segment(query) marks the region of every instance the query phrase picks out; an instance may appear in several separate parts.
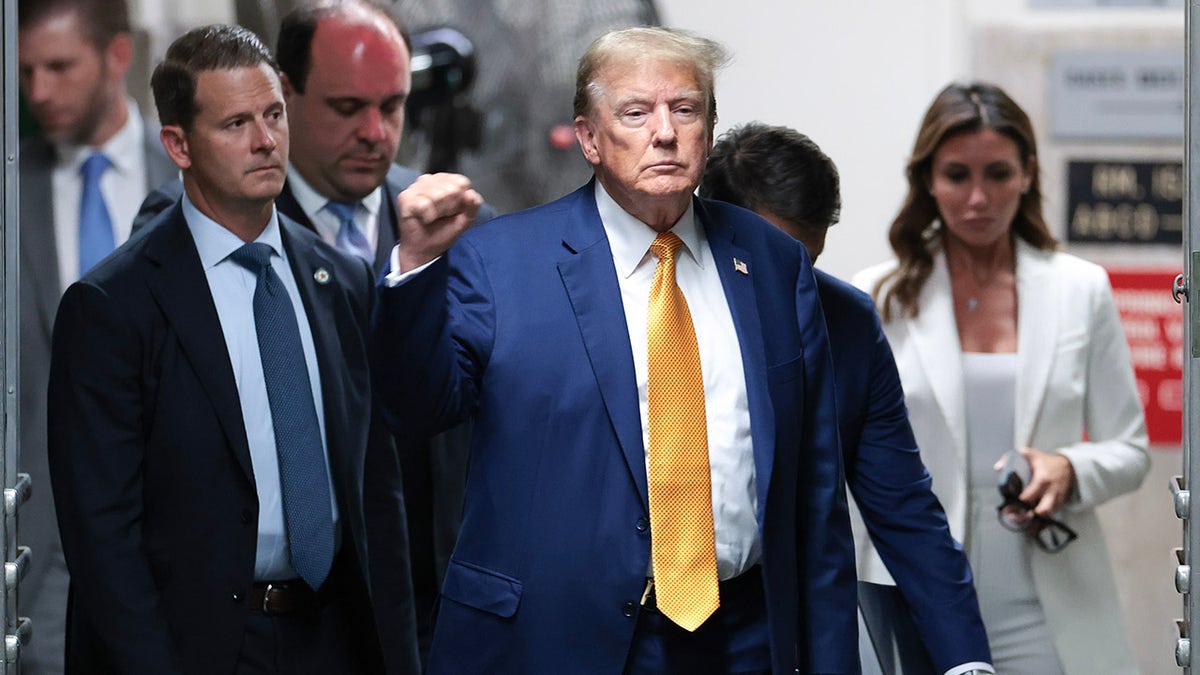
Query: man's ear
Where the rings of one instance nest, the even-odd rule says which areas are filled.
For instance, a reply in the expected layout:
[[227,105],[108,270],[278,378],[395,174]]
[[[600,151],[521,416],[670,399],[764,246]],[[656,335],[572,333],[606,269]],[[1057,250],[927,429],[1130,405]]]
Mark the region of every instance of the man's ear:
[[280,71],[278,75],[280,81],[282,92],[286,100],[289,99],[297,93],[293,87],[287,74]]
[[585,116],[580,115],[576,117],[574,122],[576,137],[585,158],[588,162],[594,166],[599,164],[601,159],[595,136],[595,129],[593,123]]
[[179,169],[184,170],[190,168],[191,163],[190,152],[185,131],[178,125],[165,125],[160,132],[160,139],[168,156]]
[[103,54],[110,78],[119,81],[123,81],[132,63],[133,57],[133,42],[129,33],[119,33],[112,38],[104,49]]

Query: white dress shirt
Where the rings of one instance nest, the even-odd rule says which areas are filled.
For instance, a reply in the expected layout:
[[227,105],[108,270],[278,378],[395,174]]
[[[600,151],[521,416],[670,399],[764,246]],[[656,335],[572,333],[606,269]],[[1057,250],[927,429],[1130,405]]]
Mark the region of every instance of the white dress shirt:
[[62,290],[79,278],[79,224],[81,193],[83,185],[80,169],[83,163],[95,152],[103,152],[113,165],[101,175],[100,188],[113,225],[114,243],[117,248],[129,238],[134,218],[147,191],[147,174],[144,143],[144,124],[136,103],[127,98],[128,118],[121,128],[103,147],[80,146],[64,143],[56,143],[56,163],[51,175],[55,240],[60,281]]
[[[279,474],[279,466],[275,435],[254,321],[253,300],[258,277],[228,256],[245,244],[240,238],[199,211],[185,194],[182,200],[183,213],[196,245],[218,315],[235,379],[252,462],[259,507],[255,578],[259,581],[292,579],[298,576],[290,564]],[[310,324],[283,246],[277,217],[273,214],[267,227],[255,241],[268,244],[273,250],[271,266],[287,291],[295,312],[318,420],[327,469],[329,464],[320,376]],[[330,471],[330,497],[337,536],[338,513]]]
[[[288,174],[288,184],[298,204],[314,225],[318,234],[329,244],[336,247],[338,233],[341,227],[341,221],[326,208],[330,198],[320,194],[303,178],[293,165],[289,165]],[[361,229],[374,255],[377,247],[380,215],[383,199],[383,191],[381,185],[363,198],[355,213],[355,222]]]

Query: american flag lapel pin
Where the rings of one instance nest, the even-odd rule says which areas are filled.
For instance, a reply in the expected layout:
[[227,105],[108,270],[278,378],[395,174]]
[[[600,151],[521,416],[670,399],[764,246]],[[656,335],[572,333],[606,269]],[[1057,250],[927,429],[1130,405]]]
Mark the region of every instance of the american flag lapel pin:
[[736,271],[744,275],[748,275],[748,267],[746,262],[739,259],[735,257],[733,260],[733,266]]

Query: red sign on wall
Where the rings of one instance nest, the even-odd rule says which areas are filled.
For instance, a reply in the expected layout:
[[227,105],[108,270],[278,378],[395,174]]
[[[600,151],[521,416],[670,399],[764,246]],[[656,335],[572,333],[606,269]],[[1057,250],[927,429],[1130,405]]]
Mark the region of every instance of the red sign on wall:
[[1171,290],[1177,270],[1142,269],[1108,269],[1116,304],[1127,339],[1151,444],[1177,446],[1181,444],[1183,395],[1182,378],[1184,328],[1182,307],[1172,299]]

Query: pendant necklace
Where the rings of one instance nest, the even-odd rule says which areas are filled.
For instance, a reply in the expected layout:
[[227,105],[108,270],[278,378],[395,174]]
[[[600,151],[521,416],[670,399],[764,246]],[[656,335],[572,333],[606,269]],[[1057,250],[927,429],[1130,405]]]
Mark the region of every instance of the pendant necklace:
[[966,301],[967,309],[968,313],[975,313],[981,304],[979,298],[984,290],[989,287],[996,273],[998,268],[992,268],[986,275],[981,283],[978,277],[972,269],[967,269],[967,273],[974,285],[974,289]]

